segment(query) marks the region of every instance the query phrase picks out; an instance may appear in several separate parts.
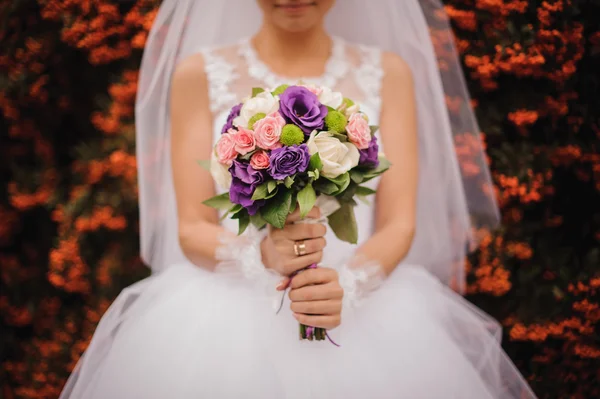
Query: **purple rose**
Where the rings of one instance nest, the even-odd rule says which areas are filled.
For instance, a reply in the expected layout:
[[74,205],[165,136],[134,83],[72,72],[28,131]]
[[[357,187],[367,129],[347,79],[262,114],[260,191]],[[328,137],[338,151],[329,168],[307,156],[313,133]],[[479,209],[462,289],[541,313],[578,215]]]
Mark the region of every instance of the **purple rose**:
[[372,168],[377,168],[379,165],[378,152],[379,154],[379,148],[376,136],[373,136],[372,140],[371,140],[367,149],[359,150],[360,156],[359,161],[359,165]]
[[256,214],[259,208],[264,204],[265,200],[253,201],[252,198],[253,194],[257,186],[265,182],[265,176],[263,171],[256,170],[251,167],[249,163],[234,160],[229,170],[232,176],[232,181],[229,194],[231,203],[242,205],[245,209],[246,208],[249,214],[252,215]]
[[280,96],[280,112],[288,122],[299,126],[307,136],[315,129],[322,129],[324,125],[324,119],[328,113],[327,107],[320,103],[317,96],[306,88],[299,86],[289,86]]
[[221,132],[222,134],[227,132],[227,131],[233,127],[233,120],[239,116],[240,114],[241,109],[243,105],[242,103],[239,104],[233,107],[228,116],[226,124],[223,127]]
[[305,172],[309,164],[310,156],[307,145],[305,144],[292,146],[271,150],[269,172],[272,177],[277,180],[282,180],[297,173]]

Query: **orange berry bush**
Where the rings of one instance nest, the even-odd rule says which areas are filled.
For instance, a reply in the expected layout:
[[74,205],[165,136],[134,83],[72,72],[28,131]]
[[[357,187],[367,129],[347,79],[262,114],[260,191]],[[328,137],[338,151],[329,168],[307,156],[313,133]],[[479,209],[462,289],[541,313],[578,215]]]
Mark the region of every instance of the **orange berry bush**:
[[[135,144],[133,113],[140,57],[160,0],[16,0],[0,3],[0,247],[0,399],[27,398],[55,398],[88,343],[99,319],[121,289],[149,274],[139,258]],[[541,398],[600,398],[600,182],[600,76],[600,0],[449,0],[445,1],[488,152],[495,186],[487,189],[497,197],[503,213],[502,228],[493,234],[482,231],[482,245],[467,262],[469,299],[501,321],[505,328],[504,347]],[[466,176],[477,176],[477,166],[470,158],[479,144],[467,133],[456,137],[459,160]],[[446,32],[433,28],[434,44],[444,49]],[[461,111],[461,100],[446,98],[452,113]],[[439,65],[445,70],[443,51]]]

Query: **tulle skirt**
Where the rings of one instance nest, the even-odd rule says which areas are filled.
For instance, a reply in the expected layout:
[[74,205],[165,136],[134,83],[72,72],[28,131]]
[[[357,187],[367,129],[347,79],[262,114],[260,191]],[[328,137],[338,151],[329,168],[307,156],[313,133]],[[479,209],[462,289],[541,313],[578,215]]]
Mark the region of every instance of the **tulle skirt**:
[[251,287],[243,278],[205,271],[190,264],[180,264],[127,288],[116,300],[101,321],[89,347],[70,378],[60,398],[69,399],[259,398],[264,399],[303,398],[351,399],[356,398],[454,398],[461,399],[534,398],[533,393],[500,347],[500,328],[496,322],[440,283],[420,266],[400,265],[391,277],[357,309],[344,310],[342,325],[329,333],[332,339],[342,346],[338,347],[327,341],[300,341],[297,321],[292,317],[287,300],[282,311],[276,315],[272,305],[273,297]]

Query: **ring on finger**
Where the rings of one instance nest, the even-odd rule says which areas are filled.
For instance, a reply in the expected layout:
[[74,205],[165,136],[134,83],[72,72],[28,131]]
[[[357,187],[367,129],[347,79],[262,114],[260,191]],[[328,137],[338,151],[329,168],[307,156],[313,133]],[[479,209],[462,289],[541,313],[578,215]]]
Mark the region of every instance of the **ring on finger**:
[[294,252],[296,256],[303,256],[307,254],[306,246],[305,241],[296,241],[294,244]]

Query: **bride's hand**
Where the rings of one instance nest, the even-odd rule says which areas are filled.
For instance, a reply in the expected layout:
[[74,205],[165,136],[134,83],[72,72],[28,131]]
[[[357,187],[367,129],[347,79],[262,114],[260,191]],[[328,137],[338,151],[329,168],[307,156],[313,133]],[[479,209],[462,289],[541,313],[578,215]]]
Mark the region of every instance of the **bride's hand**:
[[[272,269],[284,276],[290,276],[295,272],[317,263],[321,261],[326,242],[324,237],[327,229],[323,224],[317,223],[293,223],[301,219],[298,209],[294,213],[290,214],[283,229],[270,228],[269,233],[261,244],[261,249],[263,262],[267,268]],[[314,208],[308,213],[307,218],[317,219],[321,216],[318,208]],[[304,254],[298,255],[295,250],[303,250]]]
[[340,325],[341,321],[343,290],[340,285],[337,270],[326,268],[318,268],[304,271],[293,278],[291,284],[291,289],[289,296],[291,303],[291,309],[294,313],[294,317],[302,324],[313,327],[319,327],[327,329],[332,329]]

